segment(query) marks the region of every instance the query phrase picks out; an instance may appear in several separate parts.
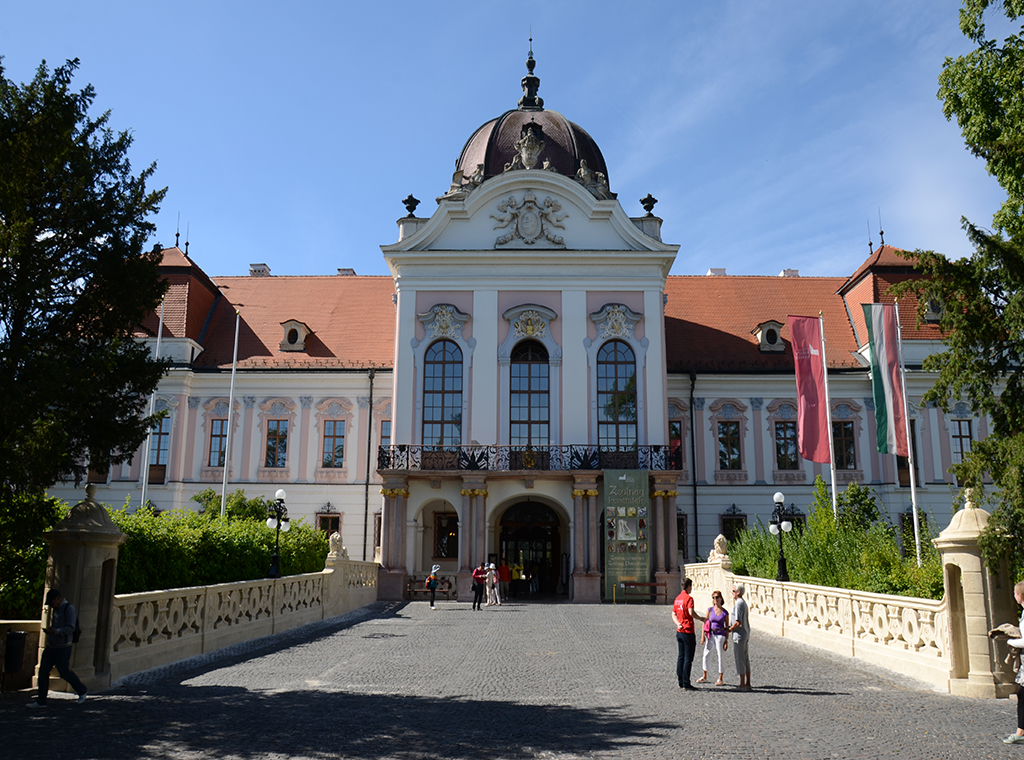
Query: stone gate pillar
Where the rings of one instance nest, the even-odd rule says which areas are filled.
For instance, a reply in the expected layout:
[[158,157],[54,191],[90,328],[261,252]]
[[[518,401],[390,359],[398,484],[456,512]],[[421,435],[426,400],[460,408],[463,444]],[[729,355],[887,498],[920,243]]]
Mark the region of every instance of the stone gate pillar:
[[988,521],[989,513],[982,509],[972,507],[968,501],[967,506],[955,513],[949,525],[933,542],[941,554],[947,606],[947,639],[951,661],[949,693],[961,696],[996,698],[1009,696],[1014,690],[1013,674],[1003,660],[1006,654],[1005,644],[988,638],[988,631],[1003,623],[1017,621],[1011,583],[1005,564],[998,574],[992,574],[986,567],[979,551],[978,538]]
[[[70,514],[44,535],[50,546],[44,593],[52,588],[59,589],[76,609],[82,634],[79,642],[73,646],[70,665],[89,690],[102,690],[110,685],[110,660],[113,605],[119,547],[127,538],[112,521],[106,509],[95,500],[96,485],[89,484],[86,489],[86,499],[72,507]],[[53,671],[51,675],[51,689],[69,691],[69,687]],[[44,607],[43,616],[44,626],[49,625],[51,611]],[[44,634],[40,639],[40,654],[45,641]],[[38,661],[34,684],[38,683]]]

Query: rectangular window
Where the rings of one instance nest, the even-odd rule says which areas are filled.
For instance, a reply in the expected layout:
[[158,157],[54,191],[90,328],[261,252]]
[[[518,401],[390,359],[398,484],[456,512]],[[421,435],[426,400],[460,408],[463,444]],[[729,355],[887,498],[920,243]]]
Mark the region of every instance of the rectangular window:
[[339,468],[343,466],[344,460],[345,420],[325,420],[322,457],[322,468]]
[[669,432],[669,444],[670,450],[674,451],[680,448],[682,444],[682,421],[678,420],[669,420],[668,424]]
[[150,457],[149,461],[150,465],[167,465],[168,461],[171,425],[171,421],[168,417],[164,417],[158,423],[153,426],[150,449]]
[[226,452],[227,430],[227,419],[213,419],[211,422],[211,428],[210,447],[208,461],[208,467],[220,467],[224,466]]
[[725,536],[730,545],[735,541],[739,534],[747,528],[747,515],[733,513],[720,515],[720,533]]
[[740,451],[740,422],[725,421],[718,424],[719,470],[742,470]]
[[391,445],[391,419],[380,420],[381,430],[380,446],[387,447]]
[[287,459],[287,446],[288,420],[268,420],[265,463],[265,468],[285,468]]
[[837,469],[856,470],[856,460],[854,430],[854,423],[850,421],[833,422],[833,439]]
[[777,470],[796,470],[800,469],[797,441],[797,423],[793,421],[777,421],[775,425],[776,465]]
[[950,421],[952,430],[952,458],[954,464],[959,464],[963,462],[966,456],[971,450],[973,438],[972,433],[972,421],[968,419],[955,419]]
[[[910,487],[910,472],[907,458],[897,455],[897,464],[898,484],[903,487]],[[911,420],[910,435],[915,466],[914,473],[916,481],[920,484],[920,471],[917,464],[918,460],[916,445],[915,420]]]
[[434,518],[434,559],[458,559],[458,517],[456,513],[435,513]]
[[328,536],[341,532],[341,515],[332,513],[316,514],[316,525],[319,530],[324,532]]

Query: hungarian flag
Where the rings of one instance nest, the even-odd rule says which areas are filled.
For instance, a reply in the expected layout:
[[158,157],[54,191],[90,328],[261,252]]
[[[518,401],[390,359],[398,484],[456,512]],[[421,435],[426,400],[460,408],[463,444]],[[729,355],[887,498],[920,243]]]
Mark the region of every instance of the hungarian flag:
[[872,385],[877,431],[878,452],[908,456],[906,420],[904,414],[904,403],[900,373],[900,367],[895,304],[862,304],[868,331]]
[[830,450],[828,436],[827,408],[828,402],[825,386],[825,370],[821,349],[822,344],[819,318],[789,315],[788,322],[795,363],[798,415],[798,447],[800,455],[805,460],[821,463],[830,463]]

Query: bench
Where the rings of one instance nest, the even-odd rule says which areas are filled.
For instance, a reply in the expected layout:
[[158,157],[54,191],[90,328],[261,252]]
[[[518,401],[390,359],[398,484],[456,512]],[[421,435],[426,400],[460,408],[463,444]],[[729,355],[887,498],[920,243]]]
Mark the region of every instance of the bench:
[[[430,589],[425,587],[426,577],[417,578],[413,576],[409,578],[406,590],[410,599],[415,599],[417,595],[423,595],[429,599]],[[440,577],[437,590],[437,596],[444,595],[445,600],[450,600],[453,589],[453,584],[450,578]]]
[[658,598],[661,597],[664,604],[668,603],[666,583],[647,582],[621,582],[621,587],[623,592],[622,599],[624,603],[631,600],[642,601],[650,601],[653,595],[655,603],[658,603]]

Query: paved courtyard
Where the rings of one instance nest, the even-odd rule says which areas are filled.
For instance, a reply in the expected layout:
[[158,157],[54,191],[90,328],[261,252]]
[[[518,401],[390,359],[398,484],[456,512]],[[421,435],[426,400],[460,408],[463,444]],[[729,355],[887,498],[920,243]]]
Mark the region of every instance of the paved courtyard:
[[1024,757],[1024,748],[1000,743],[1015,726],[1014,701],[955,698],[929,689],[926,685],[756,632],[751,645],[754,692],[738,692],[730,658],[724,687],[700,685],[695,693],[677,688],[674,672],[676,645],[668,606],[593,606],[508,604],[475,612],[466,603],[440,602],[436,612],[420,601],[405,604],[378,603],[349,615],[133,677],[77,706],[69,694],[54,694],[45,710],[27,710],[24,694],[0,700],[0,756],[9,760],[45,758],[463,758],[469,759],[602,757],[625,758],[955,758]]

